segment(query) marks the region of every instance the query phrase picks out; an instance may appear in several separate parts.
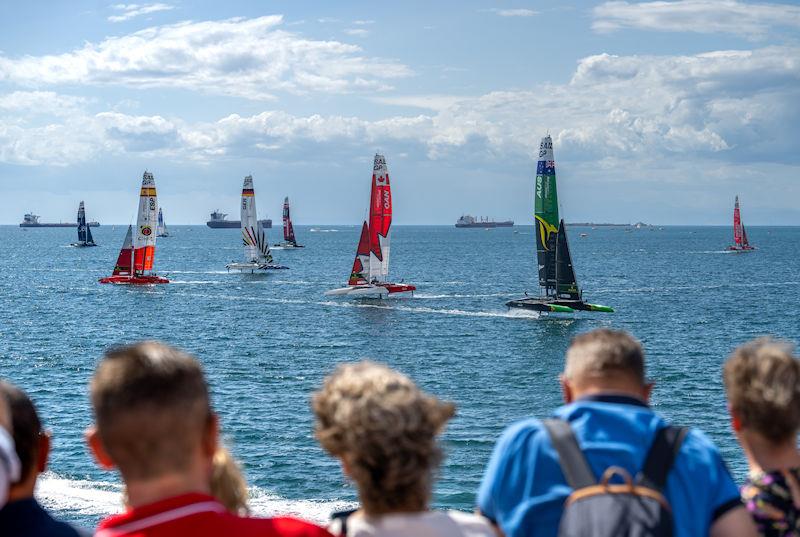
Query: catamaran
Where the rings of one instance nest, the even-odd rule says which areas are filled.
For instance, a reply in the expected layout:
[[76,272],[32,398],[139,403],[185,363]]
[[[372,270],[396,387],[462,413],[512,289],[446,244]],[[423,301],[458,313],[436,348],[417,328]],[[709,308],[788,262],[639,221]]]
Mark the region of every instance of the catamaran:
[[297,243],[290,215],[289,197],[286,197],[284,202],[283,211],[283,227],[284,241],[280,243],[275,244],[275,247],[279,247],[285,249],[302,248],[304,246]]
[[99,283],[143,285],[170,283],[168,279],[157,275],[153,272],[156,238],[155,230],[157,221],[158,208],[156,188],[153,174],[145,171],[143,175],[137,218],[135,240],[133,232],[133,227],[129,225],[125,239],[111,277],[100,278]]
[[84,201],[80,201],[78,210],[77,219],[78,242],[72,243],[71,246],[76,247],[92,247],[97,246],[92,237],[91,230],[87,224],[85,213]]
[[614,312],[612,308],[585,302],[577,282],[569,248],[564,220],[559,218],[554,156],[551,136],[547,135],[541,140],[535,186],[535,229],[539,275],[539,286],[545,293],[538,297],[527,297],[506,302],[509,308],[520,308],[543,312],[573,313],[579,310],[605,312]]
[[741,219],[738,195],[735,198],[735,202],[733,220],[734,244],[728,247],[728,251],[741,252],[748,252],[753,250],[756,248],[750,245],[747,236],[746,231]]
[[392,283],[388,282],[390,243],[390,230],[392,218],[392,207],[391,190],[388,169],[383,155],[375,154],[371,183],[371,198],[369,220],[363,223],[355,258],[347,286],[328,291],[324,294],[332,296],[345,296],[375,298],[382,298],[392,294],[415,291],[417,287],[403,283]]
[[257,220],[257,215],[252,176],[248,175],[244,179],[241,206],[241,227],[244,249],[244,262],[232,262],[225,266],[229,271],[233,270],[237,271],[254,273],[258,271],[282,269],[287,269],[288,267],[274,264],[262,223]]
[[169,233],[165,224],[163,216],[162,208],[159,207],[158,215],[157,228],[157,234],[156,232],[157,237],[169,237]]

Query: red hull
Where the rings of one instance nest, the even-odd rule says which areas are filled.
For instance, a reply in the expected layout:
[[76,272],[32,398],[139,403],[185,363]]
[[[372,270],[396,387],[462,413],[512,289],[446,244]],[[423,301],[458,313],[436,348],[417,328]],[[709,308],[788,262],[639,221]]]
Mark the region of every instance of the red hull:
[[404,284],[384,283],[379,284],[384,287],[388,290],[389,294],[405,292],[412,292],[416,290],[416,287],[413,285]]
[[99,279],[99,283],[106,284],[139,285],[144,285],[163,284],[170,283],[168,279],[163,277],[154,275],[148,276],[129,276],[118,275],[116,276],[112,276]]
[[735,246],[729,246],[728,249],[730,251],[750,251],[755,250],[755,247],[747,246],[743,247]]

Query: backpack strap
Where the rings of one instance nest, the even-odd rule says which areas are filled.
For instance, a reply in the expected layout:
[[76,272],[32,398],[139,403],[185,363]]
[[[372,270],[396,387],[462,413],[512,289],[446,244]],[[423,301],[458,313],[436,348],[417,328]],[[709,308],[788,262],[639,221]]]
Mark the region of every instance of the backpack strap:
[[687,427],[666,426],[657,432],[652,445],[646,457],[643,468],[638,480],[641,485],[659,491],[663,491],[666,485],[667,477],[680,450],[683,441],[688,431]]
[[551,441],[558,454],[560,466],[569,486],[575,490],[584,488],[597,484],[596,479],[578,444],[577,440],[568,422],[555,418],[543,420],[543,424],[549,435]]

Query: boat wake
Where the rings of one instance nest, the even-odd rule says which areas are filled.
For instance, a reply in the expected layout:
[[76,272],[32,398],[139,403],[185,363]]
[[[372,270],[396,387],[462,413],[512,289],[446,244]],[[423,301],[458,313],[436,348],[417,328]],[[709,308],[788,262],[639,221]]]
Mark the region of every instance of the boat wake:
[[461,298],[481,298],[504,297],[513,296],[508,293],[471,294],[428,294],[415,292],[412,298],[419,299],[438,299]]
[[498,310],[492,311],[471,311],[456,309],[441,309],[425,307],[418,307],[399,305],[388,305],[373,303],[342,301],[324,301],[317,304],[328,306],[350,308],[368,308],[401,311],[415,313],[446,315],[456,316],[479,317],[512,318],[539,318],[538,312],[530,311],[517,311],[513,310],[507,311]]
[[[44,506],[60,515],[69,518],[103,517],[123,511],[122,494],[123,487],[116,483],[85,480],[73,480],[62,477],[52,472],[47,472],[40,477],[35,495]],[[325,524],[329,519],[332,512],[355,508],[355,503],[342,500],[294,500],[281,497],[274,493],[259,487],[250,487],[250,507],[254,515],[263,517],[283,515],[293,516],[319,524]]]

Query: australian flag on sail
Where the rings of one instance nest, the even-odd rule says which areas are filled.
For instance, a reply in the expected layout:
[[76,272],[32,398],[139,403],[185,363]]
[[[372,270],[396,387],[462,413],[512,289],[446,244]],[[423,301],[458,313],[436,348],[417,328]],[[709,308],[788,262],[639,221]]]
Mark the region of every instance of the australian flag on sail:
[[539,160],[537,166],[537,175],[555,175],[555,161],[549,161]]

